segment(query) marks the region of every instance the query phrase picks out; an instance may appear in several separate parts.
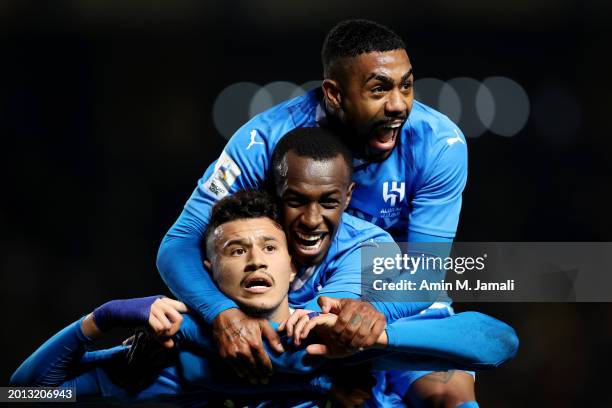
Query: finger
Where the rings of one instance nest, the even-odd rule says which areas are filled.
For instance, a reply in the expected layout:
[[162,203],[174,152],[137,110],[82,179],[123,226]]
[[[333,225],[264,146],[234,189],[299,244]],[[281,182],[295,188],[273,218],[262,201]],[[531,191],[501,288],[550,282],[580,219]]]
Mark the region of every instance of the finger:
[[166,348],[170,349],[174,347],[174,343],[173,339],[168,337],[169,338],[165,338],[161,339],[161,344]]
[[321,296],[317,301],[323,313],[328,313],[331,311],[332,313],[339,314],[339,310],[341,307],[340,300],[335,298],[331,298],[326,296]]
[[287,320],[285,325],[287,333],[287,336],[292,337],[294,332],[294,327],[297,322],[304,314],[299,311],[296,310]]
[[272,364],[269,357],[267,353],[263,347],[257,348],[252,350],[254,358],[257,364],[256,368],[256,372],[257,376],[263,379],[267,379],[272,375],[273,371]]
[[283,353],[285,351],[283,346],[278,335],[271,326],[268,321],[263,321],[260,326],[262,332],[262,336],[275,351],[279,353]]
[[170,336],[174,335],[180,328],[181,323],[183,319],[182,315],[175,309],[169,306],[165,306],[164,313],[166,317],[171,323],[171,327],[167,331],[167,335]]
[[370,337],[371,331],[376,321],[370,320],[366,317],[362,322],[360,327],[357,330],[354,336],[350,341],[349,347],[353,349],[362,349],[371,346],[371,344],[367,344],[366,340]]
[[323,344],[312,344],[306,347],[306,352],[311,355],[326,356],[329,354],[329,350],[327,346]]
[[360,322],[361,317],[357,313],[355,304],[346,304],[343,308],[338,316],[336,323],[332,329],[332,332],[335,336],[337,341],[342,344],[348,344],[348,340],[352,339],[355,333],[356,323]]
[[151,314],[149,317],[149,325],[155,334],[159,334],[163,332],[163,325],[155,315]]
[[386,320],[380,319],[375,321],[371,329],[369,334],[366,338],[362,347],[367,348],[365,347],[370,347],[377,343],[380,336],[386,328]]
[[168,319],[165,314],[163,310],[162,311],[163,307],[160,307],[153,310],[152,309],[152,314],[156,317],[161,324],[163,329],[162,330],[164,333],[169,330],[172,326],[172,324]]
[[173,299],[167,298],[163,298],[162,301],[167,304],[180,313],[188,313],[189,311],[188,307],[182,302]]
[[316,318],[311,319],[306,323],[301,332],[301,338],[303,339],[307,338],[311,330],[319,324],[319,322],[320,318],[314,317]]
[[357,342],[362,344],[362,340],[360,333],[362,326],[366,326],[365,330],[369,329],[373,317],[373,309],[367,303],[356,301],[358,302],[352,302],[350,306],[346,307],[347,311],[352,311],[352,314],[348,321],[348,323],[339,337],[339,342],[349,348],[355,337],[358,337]]
[[301,339],[305,338],[302,335],[302,331],[304,327],[310,320],[311,319],[307,316],[309,315],[303,315],[298,321],[295,326],[294,333],[294,343],[298,345],[300,344]]

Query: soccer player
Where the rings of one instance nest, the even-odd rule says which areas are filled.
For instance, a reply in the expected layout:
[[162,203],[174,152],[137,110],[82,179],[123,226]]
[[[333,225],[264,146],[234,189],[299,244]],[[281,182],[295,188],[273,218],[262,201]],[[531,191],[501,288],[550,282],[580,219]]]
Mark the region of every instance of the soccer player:
[[[237,130],[219,157],[205,172],[179,218],[168,232],[160,247],[157,264],[162,277],[175,295],[186,303],[213,327],[219,341],[219,352],[241,365],[238,372],[253,379],[269,375],[270,362],[263,349],[262,334],[277,352],[282,350],[277,337],[267,331],[265,321],[249,318],[237,308],[235,303],[221,296],[200,262],[202,256],[199,243],[210,217],[210,210],[215,201],[239,190],[263,186],[270,170],[272,154],[277,143],[288,131],[300,127],[325,127],[339,135],[354,154],[353,179],[356,183],[348,211],[386,229],[399,242],[451,242],[456,232],[467,171],[467,152],[465,139],[458,127],[445,116],[412,99],[413,69],[402,39],[386,27],[370,21],[350,20],[337,24],[327,35],[322,50],[324,80],[321,88],[276,106],[258,115]],[[473,399],[473,378],[467,373],[457,373],[443,384],[420,380],[428,372],[415,373],[407,380],[415,383],[410,389],[415,395],[448,402]],[[344,340],[365,346],[369,340],[356,336],[361,327],[344,327]],[[325,241],[326,234],[313,234],[304,238],[304,244],[316,247]],[[447,304],[435,304],[433,313],[452,313]],[[347,316],[360,306],[353,301],[340,314]],[[227,332],[241,334],[229,337],[222,334]]]
[[[214,355],[207,356],[184,350],[152,376],[149,383],[128,383],[130,366],[125,363],[125,346],[94,352],[84,352],[91,341],[113,327],[147,324],[159,335],[163,336],[165,346],[172,347],[175,340],[185,348],[193,341],[213,352],[211,338],[187,316],[183,319],[179,313],[186,312],[184,303],[152,295],[152,297],[108,302],[56,334],[23,363],[11,378],[11,385],[75,387],[79,399],[91,395],[113,397],[126,401],[137,401],[174,395],[168,402],[207,404],[213,393],[232,394],[258,394],[300,392],[294,397],[283,396],[289,404],[315,405],[307,399],[314,392],[327,392],[331,386],[329,379],[317,369],[325,371],[325,359],[306,360],[305,350],[289,351],[273,358],[278,370],[298,374],[273,376],[271,384],[253,386],[238,382],[225,373],[214,371]],[[210,225],[205,236],[209,257],[206,262],[221,290],[247,313],[278,323],[287,319],[290,313],[287,291],[295,274],[288,251],[285,235],[278,222],[275,202],[263,192],[244,191],[223,199],[214,208]],[[516,354],[517,340],[512,328],[490,317],[476,313],[462,313],[446,319],[401,319],[391,323],[375,342],[376,350],[360,359],[379,361],[384,368],[390,366],[404,368],[406,364],[451,368],[484,368],[496,366]],[[304,331],[314,329],[324,340],[332,335],[337,315],[325,314],[310,319]],[[336,360],[335,365],[359,362],[360,358],[351,360]],[[182,323],[182,327],[176,339],[171,338]],[[316,353],[322,345],[311,345]],[[325,347],[335,347],[332,340]],[[432,333],[440,335],[432,339]],[[250,400],[262,400],[259,396]]]

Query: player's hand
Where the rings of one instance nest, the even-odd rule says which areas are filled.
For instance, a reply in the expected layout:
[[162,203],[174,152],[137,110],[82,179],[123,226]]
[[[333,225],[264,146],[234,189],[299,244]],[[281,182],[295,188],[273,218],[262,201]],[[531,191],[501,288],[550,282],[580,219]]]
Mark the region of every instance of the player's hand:
[[183,302],[164,297],[154,301],[151,306],[148,321],[149,327],[157,339],[164,347],[169,348],[174,347],[174,342],[172,338],[178,331],[183,320],[181,313],[188,313],[188,308]]
[[282,332],[280,331],[286,330],[287,337],[293,337],[295,333],[295,340],[299,339],[299,332],[296,333],[296,329],[301,328],[300,323],[301,325],[305,324],[308,320],[307,316],[310,314],[315,313],[314,311],[305,309],[296,309],[289,317],[288,319],[283,322],[278,326],[277,331]]
[[166,347],[173,347],[173,342],[169,337],[175,334],[179,327],[182,320],[180,313],[189,311],[183,303],[158,295],[138,298],[112,300],[98,307],[83,320],[82,327],[86,335],[96,337],[109,330],[116,327],[135,327],[147,325]]
[[349,299],[345,298],[339,299],[321,296],[318,301],[323,313],[331,313],[336,314],[338,318],[332,330],[332,338],[337,346],[343,348],[348,352],[352,352],[373,346],[376,342],[386,327],[386,317],[375,309],[370,303],[354,299]]
[[322,314],[318,312],[308,311],[306,309],[306,313],[301,313],[298,319],[294,323],[294,341],[296,345],[300,344],[302,340],[307,338],[310,332],[315,329],[318,335],[323,335],[327,333],[323,331],[326,327],[328,332],[332,329],[337,319],[337,316],[333,314]]
[[279,337],[267,320],[248,317],[240,309],[232,308],[220,313],[213,321],[213,334],[218,343],[219,355],[232,366],[239,377],[248,379],[252,384],[267,383],[273,372],[271,361],[263,346],[262,336],[266,339],[273,349],[281,354],[284,350]]

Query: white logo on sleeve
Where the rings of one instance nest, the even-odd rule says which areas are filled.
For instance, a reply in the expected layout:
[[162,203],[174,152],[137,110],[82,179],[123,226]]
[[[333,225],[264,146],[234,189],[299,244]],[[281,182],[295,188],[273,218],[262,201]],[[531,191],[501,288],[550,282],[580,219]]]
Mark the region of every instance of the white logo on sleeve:
[[389,191],[389,182],[385,182],[383,185],[383,197],[386,203],[388,201],[391,206],[396,206],[397,202],[403,200],[405,195],[405,182],[400,182],[392,181],[391,184],[391,188]]
[[251,138],[249,145],[247,146],[247,150],[249,150],[253,145],[258,144],[264,145],[264,143],[260,141],[255,141],[255,139],[257,135],[257,132],[254,128],[250,133],[250,140]]
[[459,142],[465,144],[465,142],[461,137],[456,128],[454,130],[457,136],[452,138],[448,138],[447,141],[448,144],[452,146],[454,143]]
[[237,164],[223,151],[216,163],[212,175],[203,184],[203,188],[208,192],[220,199],[228,195],[230,189],[236,179],[241,173],[241,171]]

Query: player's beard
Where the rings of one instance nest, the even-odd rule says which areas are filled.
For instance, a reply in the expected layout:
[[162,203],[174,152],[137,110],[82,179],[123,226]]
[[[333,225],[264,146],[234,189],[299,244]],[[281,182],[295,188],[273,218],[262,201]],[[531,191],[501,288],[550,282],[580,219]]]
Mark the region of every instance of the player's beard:
[[265,308],[260,306],[253,305],[249,305],[241,304],[240,309],[247,315],[252,317],[268,319],[276,310],[280,306],[273,307],[269,307]]
[[[396,146],[398,142],[401,130],[405,123],[406,119],[405,117],[376,119],[363,128],[368,129],[359,135],[361,152],[363,150],[363,155],[366,160],[372,162],[377,162],[385,160]],[[394,128],[389,128],[390,124],[400,122],[402,122],[401,126]]]

